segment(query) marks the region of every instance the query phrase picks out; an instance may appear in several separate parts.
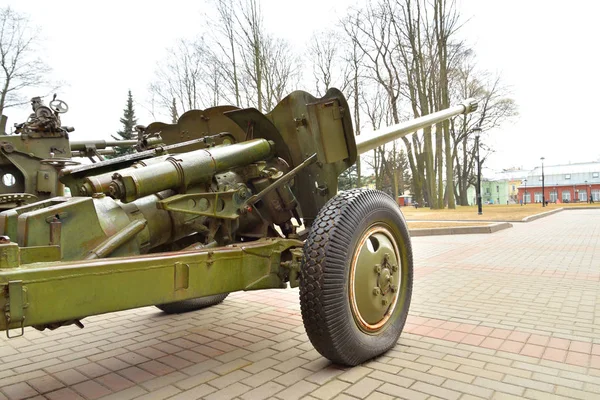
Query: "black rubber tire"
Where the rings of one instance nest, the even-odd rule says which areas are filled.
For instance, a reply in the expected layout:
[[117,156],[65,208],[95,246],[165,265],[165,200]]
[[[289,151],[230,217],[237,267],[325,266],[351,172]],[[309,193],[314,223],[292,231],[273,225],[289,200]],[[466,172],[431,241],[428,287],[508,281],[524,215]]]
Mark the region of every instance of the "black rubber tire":
[[[361,189],[355,189],[339,193],[322,208],[314,222],[304,246],[304,255],[301,268],[300,291],[300,301],[303,321],[308,337],[317,351],[332,362],[350,366],[354,366],[379,355],[394,347],[401,333],[407,318],[412,291],[413,275],[413,264],[410,238],[406,222],[398,206],[391,197],[380,191]],[[361,330],[353,315],[349,298],[349,287],[351,260],[358,241],[365,231],[375,223],[384,222],[396,240],[401,261],[400,273],[402,277],[396,305],[390,318],[380,330],[374,334]]]
[[199,310],[205,308],[221,303],[228,296],[228,292],[224,294],[221,294],[208,296],[192,299],[179,301],[155,306],[167,314],[175,314],[182,313]]

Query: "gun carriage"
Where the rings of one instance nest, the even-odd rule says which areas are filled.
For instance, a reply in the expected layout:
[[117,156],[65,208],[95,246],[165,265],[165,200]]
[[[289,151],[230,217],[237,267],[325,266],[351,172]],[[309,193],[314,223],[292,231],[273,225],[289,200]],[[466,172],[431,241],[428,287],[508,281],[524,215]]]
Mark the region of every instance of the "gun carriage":
[[354,136],[348,105],[340,91],[331,88],[320,100],[301,90],[287,96],[267,115],[256,110],[225,107],[191,111],[183,115],[177,124],[153,123],[143,130],[145,135],[183,142],[177,154],[167,154],[169,145],[89,165],[60,166],[60,180],[70,189],[73,197],[57,196],[0,213],[0,311],[0,328],[12,335],[22,335],[24,326],[46,329],[79,322],[85,316],[151,305],[170,313],[189,311],[219,303],[232,291],[300,287],[301,312],[309,339],[320,353],[336,363],[355,365],[390,349],[396,342],[406,321],[411,297],[413,268],[410,239],[406,223],[394,199],[378,190],[356,189],[338,193],[337,177],[356,162],[357,155],[422,128],[475,109],[477,103],[467,99],[463,104],[367,135]]

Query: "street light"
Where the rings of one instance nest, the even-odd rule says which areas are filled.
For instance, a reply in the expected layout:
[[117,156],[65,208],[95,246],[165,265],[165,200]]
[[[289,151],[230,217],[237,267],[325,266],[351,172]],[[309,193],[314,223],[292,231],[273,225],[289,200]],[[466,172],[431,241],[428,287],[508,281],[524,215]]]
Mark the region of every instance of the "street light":
[[589,204],[590,201],[589,200],[590,198],[588,188],[588,184],[587,186],[588,181],[586,179],[585,183],[586,187],[586,195],[587,199],[586,199]]
[[544,194],[545,184],[544,167],[544,163],[543,163],[545,158],[543,157],[541,157],[542,167],[542,203],[544,208],[545,206],[545,192]]
[[525,206],[527,203],[526,204],[527,196],[526,198],[527,194],[527,179],[524,179],[523,181],[525,185],[524,195],[523,197]]
[[475,135],[475,144],[477,153],[477,182],[476,193],[477,197],[478,215],[482,215],[482,209],[481,186],[481,170],[479,146],[479,138],[481,133],[481,129],[479,125],[472,129]]

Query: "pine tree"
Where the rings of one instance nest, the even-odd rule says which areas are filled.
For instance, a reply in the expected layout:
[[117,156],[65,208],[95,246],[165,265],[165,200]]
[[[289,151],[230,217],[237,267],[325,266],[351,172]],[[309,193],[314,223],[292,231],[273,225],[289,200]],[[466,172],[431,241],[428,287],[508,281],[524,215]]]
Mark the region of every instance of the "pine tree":
[[178,115],[175,98],[173,98],[171,109],[171,121],[174,125],[175,124],[178,122]]
[[[134,127],[136,126],[137,122],[133,105],[133,100],[131,90],[128,90],[128,97],[126,105],[123,116],[120,121],[123,125],[122,130],[118,131],[116,136],[112,135],[113,139],[118,140],[134,140],[138,138],[134,136]],[[116,147],[116,154],[117,156],[133,152],[133,147]]]

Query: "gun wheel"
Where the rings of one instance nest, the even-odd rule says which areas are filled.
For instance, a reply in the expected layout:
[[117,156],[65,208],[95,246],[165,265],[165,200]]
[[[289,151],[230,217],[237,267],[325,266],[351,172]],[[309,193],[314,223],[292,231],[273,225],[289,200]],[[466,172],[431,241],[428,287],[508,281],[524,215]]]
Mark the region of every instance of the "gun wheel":
[[305,242],[300,284],[300,302],[305,329],[313,345],[322,355],[336,363],[353,366],[386,352],[395,345],[403,329],[408,313],[412,291],[413,265],[410,239],[406,223],[399,208],[391,197],[380,191],[357,189],[338,194],[325,205],[319,213]]
[[175,314],[189,312],[198,310],[219,304],[228,296],[228,292],[224,294],[220,294],[202,297],[198,298],[179,301],[171,303],[156,305],[157,308],[168,314]]

